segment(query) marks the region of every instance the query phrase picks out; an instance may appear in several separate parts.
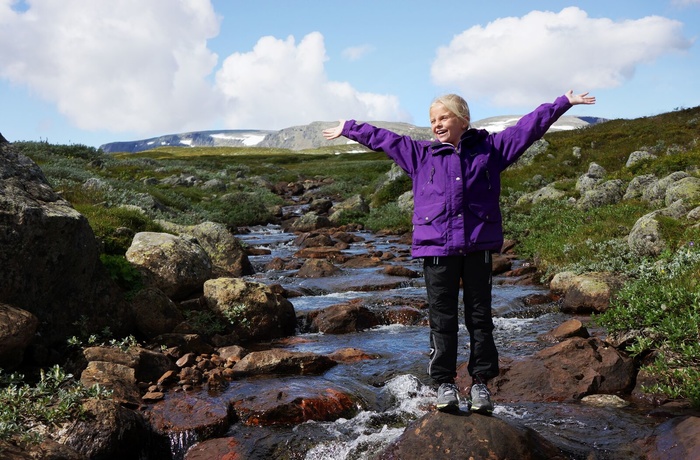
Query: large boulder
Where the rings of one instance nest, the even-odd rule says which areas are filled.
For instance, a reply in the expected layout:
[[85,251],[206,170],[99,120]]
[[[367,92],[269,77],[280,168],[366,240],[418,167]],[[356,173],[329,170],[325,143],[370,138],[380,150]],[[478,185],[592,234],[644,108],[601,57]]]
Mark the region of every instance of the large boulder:
[[39,167],[29,158],[18,153],[13,146],[2,139],[0,143],[0,281],[0,302],[31,312],[40,321],[36,337],[39,345],[50,349],[64,344],[69,336],[103,331],[107,326],[117,336],[128,333],[131,323],[130,311],[121,291],[108,275],[100,261],[97,241],[87,219],[52,189]]
[[623,196],[623,200],[628,200],[640,198],[643,196],[645,190],[649,189],[652,185],[658,182],[658,178],[652,174],[647,174],[645,175],[637,176],[632,179],[627,186],[625,193]]
[[91,459],[143,458],[148,454],[153,442],[149,427],[144,417],[140,412],[126,408],[115,401],[94,399],[88,399],[83,406],[83,416],[68,424],[60,433],[58,440],[63,444],[72,448]]
[[296,318],[293,305],[285,298],[263,283],[248,281],[238,278],[218,278],[204,282],[204,298],[208,308],[227,321],[233,327],[233,332],[242,340],[265,340],[287,336],[294,335],[296,328]]
[[667,189],[674,183],[689,176],[688,172],[680,171],[676,171],[656,181],[652,181],[647,188],[645,188],[642,194],[642,199],[655,206],[662,206],[665,204]]
[[212,263],[210,258],[203,248],[193,241],[167,233],[147,232],[140,232],[135,235],[131,245],[126,253],[127,260],[133,264],[142,268],[149,276],[157,287],[174,300],[183,299],[195,292],[200,291],[205,281],[212,277]]
[[0,368],[11,368],[21,363],[26,347],[32,342],[38,326],[38,319],[31,312],[0,303]]
[[611,180],[597,184],[592,189],[588,189],[577,203],[577,207],[581,209],[587,210],[608,205],[617,203],[622,200],[625,191],[624,188],[624,183],[618,179],[616,180]]
[[490,459],[553,460],[570,458],[557,447],[532,429],[494,416],[484,416],[467,413],[456,415],[433,411],[409,425],[401,435],[378,456],[382,460],[392,460],[409,459],[416,460],[453,459]]
[[666,191],[665,202],[666,206],[669,206],[673,203],[679,200],[683,200],[684,203],[691,204],[697,204],[700,200],[700,178],[689,176],[691,177],[686,177],[670,184]]
[[590,163],[588,171],[578,178],[575,188],[582,196],[585,196],[586,192],[595,188],[598,184],[602,182],[607,173],[603,167],[595,163]]
[[194,238],[207,254],[211,260],[215,277],[226,276],[236,277],[254,274],[254,270],[241,241],[234,236],[224,224],[209,221],[193,226],[183,226],[161,221],[161,225],[169,231],[173,231],[180,236],[188,236]]
[[[574,337],[542,350],[527,358],[510,363],[502,363],[501,374],[492,381],[491,386],[495,399],[505,402],[530,402],[575,400],[591,394],[616,394],[630,391],[634,383],[635,367],[633,360],[623,355],[614,348],[596,337],[586,338]],[[458,384],[469,386],[470,379],[461,366],[458,372]]]

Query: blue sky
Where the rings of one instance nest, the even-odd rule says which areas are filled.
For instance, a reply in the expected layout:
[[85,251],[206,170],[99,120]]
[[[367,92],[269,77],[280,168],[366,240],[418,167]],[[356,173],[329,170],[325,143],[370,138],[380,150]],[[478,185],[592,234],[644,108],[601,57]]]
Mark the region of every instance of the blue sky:
[[616,118],[636,118],[700,105],[700,0],[488,1],[355,0],[351,2],[330,0],[0,0],[0,131],[9,141],[30,140],[98,146],[104,143],[198,130],[235,129],[275,130],[312,122],[345,119],[399,121],[428,126],[428,105],[437,95],[456,91],[468,100],[474,121],[494,116],[523,114],[569,90],[590,92],[599,100],[595,106],[576,106],[568,114]]

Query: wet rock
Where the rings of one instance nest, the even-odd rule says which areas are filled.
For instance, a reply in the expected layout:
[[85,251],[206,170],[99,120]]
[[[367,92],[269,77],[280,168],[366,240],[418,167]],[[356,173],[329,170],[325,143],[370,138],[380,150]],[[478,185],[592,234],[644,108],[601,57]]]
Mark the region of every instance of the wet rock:
[[234,363],[239,361],[249,352],[244,348],[237,345],[232,345],[234,346],[229,346],[218,348],[217,352],[222,359],[228,362],[232,362]]
[[405,306],[403,307],[392,307],[382,312],[380,316],[382,324],[391,324],[414,325],[420,324],[426,320],[425,314],[419,309],[412,307]]
[[221,401],[198,397],[184,392],[170,394],[166,399],[151,406],[143,413],[155,432],[165,437],[172,434],[191,432],[195,434],[198,439],[206,439],[224,434],[230,425],[235,419],[234,415],[229,409],[229,405]]
[[376,314],[367,308],[353,303],[349,303],[330,306],[316,313],[311,322],[311,332],[320,332],[328,334],[340,334],[356,332],[374,327],[380,323]]
[[[633,360],[621,354],[615,349],[597,338],[585,338],[575,337],[549,347],[521,360],[502,366],[501,375],[492,380],[490,386],[495,398],[504,401],[518,402],[529,401],[562,401],[576,399],[592,394],[611,394],[628,392],[632,388],[635,372]],[[460,367],[459,375],[460,383],[467,387],[470,381],[467,375],[461,374],[466,371]]]
[[406,267],[395,265],[386,265],[381,271],[384,275],[395,276],[413,278],[418,278],[422,275],[417,272]]
[[572,319],[567,321],[550,331],[538,337],[538,340],[549,342],[558,342],[573,337],[587,338],[591,336],[588,331],[579,319]]
[[237,374],[248,375],[271,374],[319,374],[324,372],[337,364],[337,363],[326,356],[310,353],[294,352],[278,349],[261,351],[255,351],[248,354],[235,364],[232,369]]
[[334,276],[342,272],[341,270],[328,260],[318,259],[307,259],[296,274],[297,277],[302,278],[322,278]]
[[146,232],[139,232],[135,236],[131,245],[126,253],[126,258],[133,264],[142,268],[155,281],[155,286],[161,290],[169,297],[174,300],[182,299],[193,293],[202,289],[202,284],[212,276],[212,264],[211,260],[202,247],[195,243],[186,239],[166,233]]
[[377,457],[381,460],[399,460],[403,459],[422,460],[430,460],[446,458],[461,459],[507,459],[530,460],[564,460],[569,458],[558,448],[532,429],[492,416],[484,416],[468,413],[453,415],[434,411],[413,422],[407,427],[403,434]]
[[384,263],[382,258],[365,254],[355,256],[347,260],[343,265],[344,268],[363,268],[376,267],[381,265]]
[[260,426],[279,425],[297,425],[311,420],[320,421],[332,421],[341,418],[351,418],[357,410],[356,401],[347,394],[337,389],[331,388],[317,388],[293,386],[266,390],[244,399],[233,401],[232,405],[237,415],[242,422],[248,425]]
[[187,451],[183,460],[245,460],[249,458],[247,449],[242,448],[241,443],[234,437],[224,437],[205,440],[196,444]]
[[319,247],[331,247],[334,245],[334,241],[332,239],[328,234],[314,233],[303,233],[297,237],[294,241],[294,245],[302,249],[304,248]]
[[305,259],[324,259],[340,263],[345,262],[348,258],[340,249],[333,247],[322,247],[318,248],[313,247],[309,248],[305,248],[298,251],[294,254],[294,257]]
[[677,417],[663,423],[656,428],[651,439],[647,440],[648,449],[648,455],[643,457],[651,460],[674,459],[695,459],[700,458],[700,417],[694,416],[685,416],[683,417]]
[[0,367],[6,369],[10,369],[21,363],[26,348],[33,340],[38,327],[39,322],[36,316],[27,311],[4,304],[0,302]]
[[218,278],[204,283],[204,298],[209,309],[227,319],[232,325],[234,333],[243,340],[266,340],[295,334],[296,326],[296,319],[293,305],[285,298],[263,283],[252,282],[237,278]]
[[366,353],[365,351],[355,348],[342,348],[344,349],[337,350],[327,356],[338,363],[353,363],[366,360],[375,359],[379,358],[379,355]]

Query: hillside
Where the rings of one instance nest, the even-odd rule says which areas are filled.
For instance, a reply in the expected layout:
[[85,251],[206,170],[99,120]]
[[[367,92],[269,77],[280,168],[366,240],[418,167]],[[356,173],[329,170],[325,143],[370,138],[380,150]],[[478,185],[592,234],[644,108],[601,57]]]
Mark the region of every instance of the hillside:
[[[140,140],[110,142],[99,147],[106,153],[135,153],[166,146],[213,147],[254,147],[281,148],[293,150],[301,150],[318,148],[323,146],[347,144],[347,139],[340,139],[330,142],[322,138],[321,130],[333,126],[335,122],[318,122],[286,128],[278,131],[260,130],[221,130],[199,131],[176,134],[171,134]],[[432,139],[432,133],[429,127],[419,127],[408,123],[388,122],[370,122],[373,124],[416,139]],[[474,127],[494,132],[500,131],[516,123],[520,116],[515,115],[488,118],[471,123]],[[603,121],[604,119],[588,117],[564,116],[553,125],[550,132],[574,129]],[[367,151],[362,147],[358,146],[358,151]]]

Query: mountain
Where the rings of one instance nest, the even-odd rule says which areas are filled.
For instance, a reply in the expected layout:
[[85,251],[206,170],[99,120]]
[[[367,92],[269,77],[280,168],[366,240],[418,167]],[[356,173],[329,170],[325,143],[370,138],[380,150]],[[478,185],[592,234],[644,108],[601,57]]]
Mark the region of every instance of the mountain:
[[[110,142],[99,147],[106,153],[114,153],[121,152],[134,153],[152,149],[162,146],[202,147],[254,147],[283,148],[293,150],[311,149],[331,145],[346,145],[352,142],[342,138],[331,141],[325,140],[321,133],[323,129],[333,126],[336,122],[318,122],[286,128],[278,131],[262,130],[222,130],[200,131],[165,135],[141,140]],[[388,129],[402,135],[408,135],[415,139],[433,139],[430,127],[419,127],[408,123],[392,122],[371,122],[373,125]],[[473,122],[471,126],[493,132],[498,132],[516,123],[520,119],[519,115],[493,117]],[[551,127],[550,131],[570,130],[605,121],[605,119],[592,117],[563,116]],[[367,151],[364,147],[358,146],[358,151]]]

